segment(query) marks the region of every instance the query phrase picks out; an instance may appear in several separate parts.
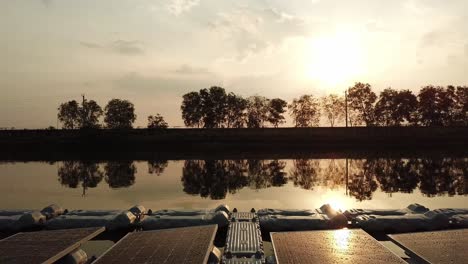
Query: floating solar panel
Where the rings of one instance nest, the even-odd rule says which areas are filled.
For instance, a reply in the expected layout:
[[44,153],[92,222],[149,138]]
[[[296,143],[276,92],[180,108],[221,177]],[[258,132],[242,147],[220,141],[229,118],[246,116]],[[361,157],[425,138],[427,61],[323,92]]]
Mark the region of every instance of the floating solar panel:
[[343,229],[341,230],[319,231],[291,232],[271,233],[272,243],[274,248],[276,259],[278,264],[286,264],[299,263],[303,264],[312,263],[359,263],[363,264],[370,263],[407,263],[390,251],[372,237],[362,230],[353,230]]
[[463,229],[459,230],[454,230],[430,232],[425,232],[389,235],[390,238],[396,243],[402,247],[409,253],[417,258],[420,258],[429,263],[468,263],[468,229]]
[[188,263],[205,264],[208,260],[210,253],[213,248],[213,243],[217,229],[217,225],[202,226],[170,229],[129,233],[93,263],[132,263],[136,264],[143,263],[156,263],[175,264]]
[[93,238],[103,232],[105,230],[104,226],[99,228],[85,228],[47,231],[29,232],[15,234],[0,241],[0,263],[53,263],[74,250],[80,247],[85,242]]

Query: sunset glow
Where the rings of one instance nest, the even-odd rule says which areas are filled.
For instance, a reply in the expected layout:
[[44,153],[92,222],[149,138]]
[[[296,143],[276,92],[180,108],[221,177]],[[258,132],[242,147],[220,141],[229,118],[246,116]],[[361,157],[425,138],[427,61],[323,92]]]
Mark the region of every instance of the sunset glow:
[[321,37],[310,41],[310,49],[306,64],[306,73],[308,78],[319,81],[323,86],[331,89],[335,89],[353,82],[364,73],[364,52],[358,34],[353,32],[340,32],[333,35]]

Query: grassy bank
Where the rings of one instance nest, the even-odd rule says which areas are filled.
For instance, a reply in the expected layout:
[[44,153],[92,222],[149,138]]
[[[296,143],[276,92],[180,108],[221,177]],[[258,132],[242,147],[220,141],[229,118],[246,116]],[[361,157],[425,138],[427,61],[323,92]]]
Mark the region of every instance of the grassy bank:
[[155,130],[142,129],[122,130],[6,130],[0,131],[0,152],[2,156],[18,153],[59,153],[63,155],[67,153],[123,153],[127,152],[144,153],[165,153],[174,155],[189,156],[198,153],[225,154],[234,153],[238,154],[247,153],[290,153],[288,154],[319,152],[324,153],[347,152],[356,152],[368,150],[381,151],[410,151],[430,149],[434,151],[455,149],[460,150],[468,149],[468,127],[354,127],[352,128],[273,128],[251,129],[177,129]]

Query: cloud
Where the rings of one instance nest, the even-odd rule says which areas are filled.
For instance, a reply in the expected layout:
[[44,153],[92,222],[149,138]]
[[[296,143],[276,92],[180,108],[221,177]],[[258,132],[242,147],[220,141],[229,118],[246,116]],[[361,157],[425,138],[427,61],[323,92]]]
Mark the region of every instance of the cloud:
[[81,43],[79,44],[87,48],[94,49],[99,49],[104,47],[98,44],[89,42],[82,41],[78,42]]
[[41,0],[41,3],[46,7],[51,7],[53,3],[53,0]]
[[145,52],[143,48],[141,46],[140,42],[136,41],[118,40],[117,40],[105,45],[103,45],[91,42],[84,41],[80,41],[79,44],[84,47],[91,49],[101,50],[105,51],[109,51],[115,53],[125,55],[137,55],[144,54]]
[[189,11],[194,7],[200,4],[200,0],[171,0],[169,4],[167,6],[168,11],[172,14],[176,16],[178,16],[184,13]]
[[201,68],[193,67],[189,65],[185,64],[184,64],[174,71],[174,72],[178,74],[185,75],[202,75],[213,74],[206,68]]
[[126,55],[136,55],[143,54],[144,50],[140,47],[140,43],[137,41],[115,40],[110,46],[111,48],[114,52]]
[[229,12],[222,12],[218,13],[216,19],[208,24],[212,31],[223,38],[229,45],[233,45],[237,52],[238,59],[242,59],[253,53],[257,53],[270,47],[280,45],[285,38],[293,36],[306,34],[306,21],[299,17],[278,10],[274,8],[257,9],[242,7],[233,10]]
[[137,72],[130,72],[120,78],[113,81],[114,89],[130,92],[136,94],[171,94],[180,96],[189,91],[197,90],[215,85],[223,85],[220,81],[213,77],[207,78],[190,78],[192,77],[184,78],[173,77],[149,76],[143,75]]

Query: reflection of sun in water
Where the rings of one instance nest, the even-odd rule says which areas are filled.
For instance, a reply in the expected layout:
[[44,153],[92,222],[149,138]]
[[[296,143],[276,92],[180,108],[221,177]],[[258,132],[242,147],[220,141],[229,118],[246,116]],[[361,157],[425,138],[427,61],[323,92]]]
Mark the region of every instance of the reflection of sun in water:
[[341,86],[349,85],[364,73],[362,44],[359,38],[358,34],[350,32],[339,32],[334,35],[311,40],[309,55],[305,59],[306,74],[308,78],[319,81],[323,85],[329,88],[337,88]]
[[344,212],[347,209],[345,205],[341,200],[337,199],[334,199],[329,201],[330,206],[335,210]]
[[333,236],[335,243],[336,248],[335,249],[340,252],[346,251],[348,248],[349,244],[350,230],[346,229],[340,229],[342,230],[338,230],[334,231]]

